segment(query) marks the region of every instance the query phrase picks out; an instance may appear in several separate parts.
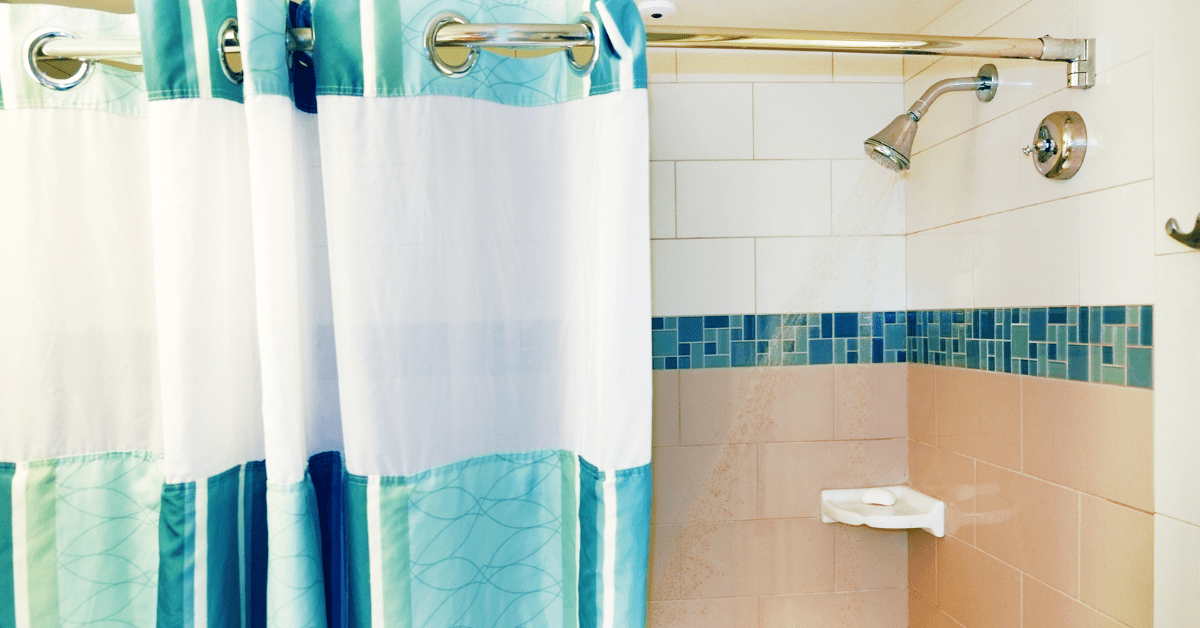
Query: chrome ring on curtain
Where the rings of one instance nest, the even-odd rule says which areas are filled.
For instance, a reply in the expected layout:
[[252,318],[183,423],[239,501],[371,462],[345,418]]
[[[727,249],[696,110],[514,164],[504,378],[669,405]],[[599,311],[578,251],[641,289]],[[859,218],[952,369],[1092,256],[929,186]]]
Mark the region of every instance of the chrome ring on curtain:
[[426,29],[424,39],[426,55],[440,72],[449,78],[461,78],[467,75],[479,58],[480,50],[477,46],[469,46],[467,59],[461,64],[453,65],[445,61],[438,53],[436,42],[437,35],[440,29],[451,23],[464,24],[469,23],[464,16],[455,12],[444,12],[435,16],[429,23]]
[[[26,73],[45,87],[59,91],[65,91],[82,84],[91,74],[95,65],[94,61],[63,59],[42,55],[42,48],[49,40],[57,38],[79,39],[78,35],[70,31],[47,29],[35,32],[27,39],[25,47],[26,54],[23,60]],[[68,69],[50,63],[79,64],[73,73]]]
[[[577,61],[574,47],[569,47],[564,51],[571,67],[579,76],[588,76],[594,68],[600,56],[600,46],[596,43],[589,59],[582,64]],[[592,42],[599,42],[600,24],[594,15],[589,12],[585,12],[578,18],[577,23],[583,24],[589,31]]]

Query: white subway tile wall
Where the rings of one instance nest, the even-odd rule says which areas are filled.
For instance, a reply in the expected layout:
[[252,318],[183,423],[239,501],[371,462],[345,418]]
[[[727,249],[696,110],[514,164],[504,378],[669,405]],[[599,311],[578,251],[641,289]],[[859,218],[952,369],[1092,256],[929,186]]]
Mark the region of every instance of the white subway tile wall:
[[899,57],[819,53],[739,52],[655,49],[650,54],[652,237],[654,241],[654,316],[825,311],[872,311],[904,308],[905,182],[866,160],[861,143],[901,111],[903,62]]
[[[1192,147],[1200,133],[1200,83],[1186,80],[1200,43],[1192,31],[1200,20],[1200,4],[1192,0],[960,0],[921,33],[1007,37],[1096,37],[1099,49],[1098,85],[1090,90],[1067,90],[1064,64],[976,59],[652,50],[650,54],[655,316],[899,309],[1154,304],[1157,321],[1154,404],[1154,535],[1153,614],[1100,593],[1111,583],[1087,580],[1078,588],[1039,579],[1036,566],[989,574],[1024,599],[1023,624],[1038,627],[1053,618],[1084,618],[1100,624],[1195,628],[1200,582],[1200,466],[1193,447],[1199,440],[1192,392],[1200,378],[1200,335],[1194,322],[1200,306],[1200,255],[1168,238],[1162,226],[1171,216],[1189,231],[1200,208],[1200,152]],[[667,626],[709,613],[767,625],[786,624],[801,611],[861,594],[837,592],[847,573],[823,571],[826,558],[847,545],[806,524],[720,524],[673,504],[656,535],[675,554],[743,526],[743,535],[814,543],[815,572],[801,575],[779,565],[768,579],[748,576],[732,557],[715,557],[725,564],[688,563],[687,573],[720,573],[746,582],[701,582],[656,570],[658,596],[651,612]],[[754,475],[742,443],[756,447],[757,497],[726,490],[691,499],[718,520],[748,516],[811,517],[806,500],[793,504],[774,495],[771,469],[777,453],[802,445],[767,445],[771,438],[723,433],[679,463],[746,470],[725,489],[741,487]],[[975,74],[984,62],[998,65],[1002,88],[990,104],[958,93],[940,99],[920,125],[911,171],[888,188],[872,178],[860,144],[939,79]],[[1021,153],[1042,117],[1057,110],[1077,110],[1089,125],[1089,154],[1080,175],[1069,181],[1044,180]],[[949,619],[955,605],[928,605],[920,599],[910,610]],[[937,563],[975,565],[966,550],[937,555]],[[1149,514],[1137,507],[1136,528],[1144,535]],[[681,443],[694,428],[683,412]],[[1088,525],[1108,524],[1101,510]]]

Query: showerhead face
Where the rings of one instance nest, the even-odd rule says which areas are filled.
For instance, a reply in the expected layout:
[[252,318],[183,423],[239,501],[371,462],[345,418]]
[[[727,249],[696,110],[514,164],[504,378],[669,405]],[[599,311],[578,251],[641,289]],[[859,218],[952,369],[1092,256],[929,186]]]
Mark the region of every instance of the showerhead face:
[[868,156],[889,169],[898,172],[908,169],[910,164],[909,159],[917,128],[917,122],[906,112],[894,119],[890,124],[877,134],[864,141],[864,148]]

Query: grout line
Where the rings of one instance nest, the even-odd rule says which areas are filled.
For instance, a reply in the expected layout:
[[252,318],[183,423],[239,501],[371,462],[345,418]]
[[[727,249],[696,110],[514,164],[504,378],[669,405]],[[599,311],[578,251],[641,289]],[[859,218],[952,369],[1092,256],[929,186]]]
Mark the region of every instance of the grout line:
[[1079,594],[1078,597],[1082,597],[1082,522],[1083,495],[1081,491],[1077,497],[1077,573],[1076,586]]
[[1018,403],[1017,408],[1019,419],[1019,443],[1018,441],[1020,471],[1024,473],[1025,460],[1024,459],[1024,425],[1025,421],[1024,408],[1024,392],[1025,384],[1024,380],[1017,379],[1018,389]]
[[755,97],[756,87],[754,83],[750,83],[751,103],[750,111],[751,115],[751,127],[750,132],[751,146],[752,148],[751,153],[752,159],[757,159],[756,150],[755,114]]
[[672,164],[674,183],[674,193],[673,197],[674,203],[674,231],[672,235],[672,239],[678,239],[679,233],[679,213],[678,209],[679,205],[679,188],[678,163],[677,161],[671,163]]
[[1018,580],[1019,586],[1018,621],[1018,625],[1024,627],[1024,607],[1025,579],[1023,571],[1018,570],[1019,575]]
[[[932,231],[946,227],[965,224],[1017,211],[1072,199],[1079,199],[1080,197],[1152,181],[1154,179],[1140,179],[1135,181],[1095,189],[1068,196],[1015,207],[988,214],[956,221],[907,233],[905,237]],[[919,309],[966,309],[964,308],[915,308]],[[1190,253],[1195,251],[1180,251],[1180,253]],[[977,306],[973,309],[980,309],[985,306]],[[807,237],[805,236],[791,236],[795,237]]]
[[[757,276],[758,265],[757,246],[758,238],[757,237],[752,240],[753,244],[752,246],[753,278],[754,310],[756,317],[759,313],[758,308],[759,299],[758,297]],[[824,236],[815,236],[818,237],[826,237]]]
[[1152,514],[1157,517],[1161,517],[1196,528],[1200,528],[1200,524],[1192,522],[1170,515],[1162,513],[1156,511]]
[[948,454],[966,458],[992,467],[1030,479],[1048,484],[1058,488],[1079,494],[1081,498],[1085,496],[1105,501],[1117,506],[1129,509],[1138,513],[1150,515],[1155,515],[1156,513],[1083,490],[1066,485],[1038,476],[1025,472],[1016,470],[984,460],[976,459],[943,447],[922,443],[927,446],[939,449]]

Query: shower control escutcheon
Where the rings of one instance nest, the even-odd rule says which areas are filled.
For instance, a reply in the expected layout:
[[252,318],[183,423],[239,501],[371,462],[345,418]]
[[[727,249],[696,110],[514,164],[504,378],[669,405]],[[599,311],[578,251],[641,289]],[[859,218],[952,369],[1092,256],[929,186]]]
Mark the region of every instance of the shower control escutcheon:
[[1040,174],[1050,179],[1069,179],[1077,173],[1083,163],[1087,147],[1087,128],[1079,113],[1072,111],[1059,111],[1048,115],[1043,119],[1035,133],[1032,143],[1023,149],[1023,154],[1033,157],[1034,165]]

